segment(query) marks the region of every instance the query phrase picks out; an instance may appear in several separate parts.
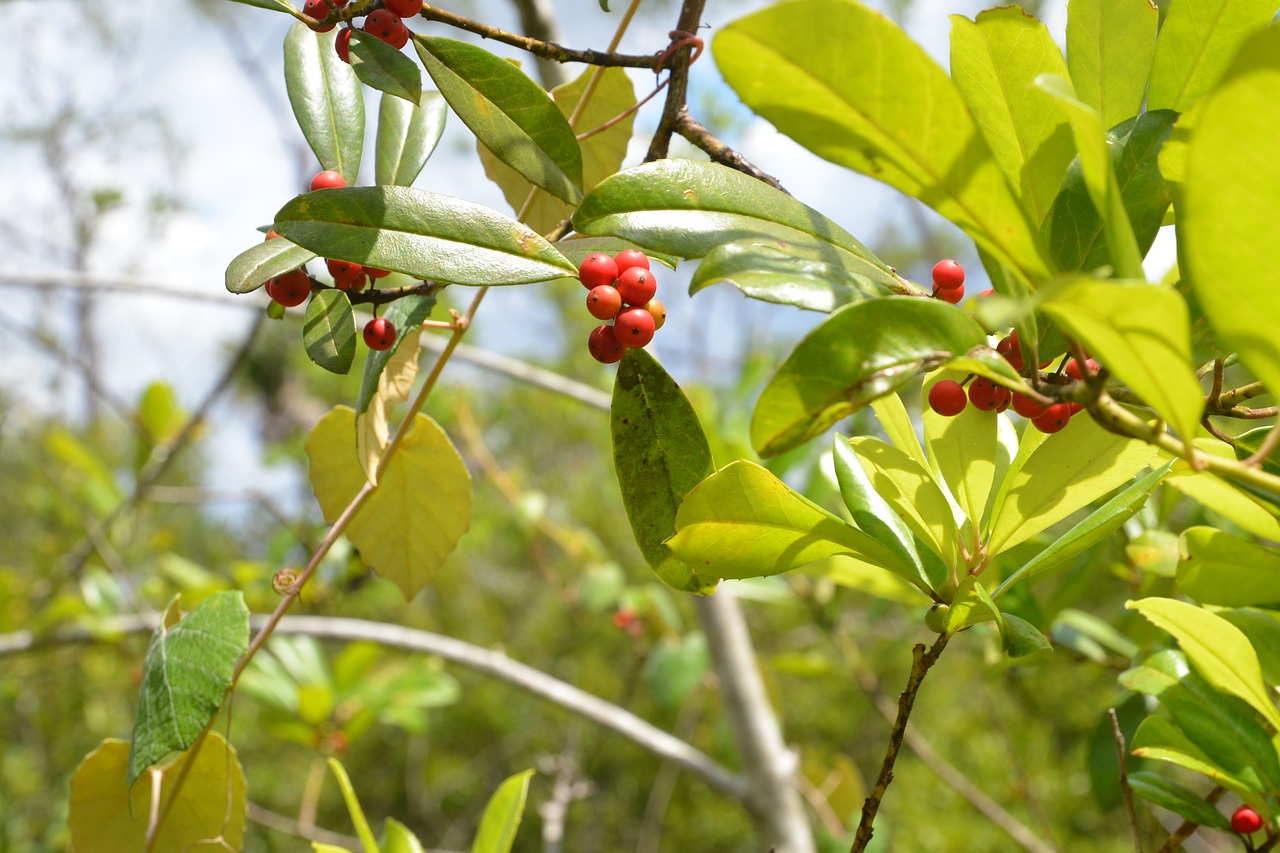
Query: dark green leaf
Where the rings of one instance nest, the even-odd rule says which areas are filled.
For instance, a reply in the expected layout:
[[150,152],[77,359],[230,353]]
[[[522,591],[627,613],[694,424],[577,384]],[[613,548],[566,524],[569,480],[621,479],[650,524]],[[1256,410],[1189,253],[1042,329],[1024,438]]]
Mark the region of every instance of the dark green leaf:
[[907,283],[838,224],[786,194],[728,167],[700,161],[667,159],[622,171],[597,185],[574,213],[572,222],[578,233],[619,236],[649,248],[687,258],[701,258],[723,244],[758,238],[805,246],[814,256],[902,293]]
[[635,243],[615,237],[593,237],[575,236],[556,242],[553,246],[576,267],[579,267],[587,255],[598,252],[614,255],[625,249],[641,249],[645,251],[650,261],[659,263],[673,270],[677,267],[680,258],[671,254],[658,252],[650,248],[644,248]]
[[530,181],[559,198],[572,203],[582,199],[582,155],[573,131],[548,94],[514,65],[477,46],[447,38],[416,35],[413,41],[423,64],[452,109],[490,151]]
[[608,0],[599,0],[599,4],[601,9],[606,12],[606,13],[610,11],[608,5]]
[[401,98],[387,95],[382,96],[379,114],[376,147],[375,182],[380,185],[411,186],[435,149],[444,130],[448,107],[438,92],[424,91],[416,106]]
[[324,289],[313,294],[307,307],[303,331],[304,347],[310,359],[324,369],[337,374],[346,374],[350,369],[356,349],[354,315],[348,296],[344,291],[336,289]]
[[1128,781],[1131,788],[1137,795],[1154,804],[1168,810],[1193,823],[1226,831],[1230,830],[1230,820],[1205,800],[1179,783],[1149,771],[1137,771],[1128,774]]
[[717,283],[727,283],[741,290],[746,296],[768,302],[829,313],[845,304],[871,297],[890,295],[885,286],[846,268],[831,252],[808,246],[791,244],[780,241],[750,240],[722,245],[710,251],[698,266],[690,284],[691,294]]
[[[1236,437],[1236,441],[1233,447],[1237,459],[1243,460],[1259,452],[1265,438],[1276,426],[1268,426],[1250,430]],[[1274,449],[1262,462],[1262,470],[1280,477],[1280,459]]]
[[362,87],[350,66],[339,58],[334,45],[335,33],[315,33],[301,23],[296,23],[287,34],[284,51],[287,92],[298,124],[322,168],[341,172],[349,186],[356,183],[361,159],[364,137],[364,107]]
[[714,470],[708,442],[691,404],[677,385],[656,360],[643,349],[628,349],[619,367],[611,406],[611,428],[615,465],[624,504],[637,543],[651,568],[663,581],[678,589],[701,591],[714,586],[718,577],[700,577],[695,570],[674,556],[665,542],[675,531],[676,514],[685,495]]
[[220,709],[236,663],[249,644],[249,612],[239,591],[212,592],[200,605],[179,621],[176,600],[166,610],[151,639],[144,662],[129,759],[127,784],[129,788],[143,771],[169,753],[188,748]]
[[1044,635],[1032,625],[1019,617],[1006,613],[1001,628],[1002,648],[1012,658],[1022,657],[1040,651],[1052,649],[1052,645]]
[[1197,748],[1215,764],[1259,791],[1280,792],[1280,763],[1268,732],[1253,709],[1241,699],[1219,692],[1194,673],[1189,673],[1178,683],[1161,692],[1158,699],[1169,711],[1175,723]]
[[315,254],[279,236],[260,243],[243,252],[231,261],[225,273],[225,285],[227,290],[233,293],[247,293],[262,287],[270,279],[298,268],[315,257]]
[[1182,533],[1182,547],[1185,557],[1178,570],[1178,586],[1182,592],[1204,604],[1228,606],[1280,605],[1280,555],[1275,548],[1265,547],[1210,527],[1192,527]]
[[436,294],[403,297],[393,302],[382,315],[393,324],[396,331],[396,340],[392,347],[382,351],[369,350],[355,409],[358,415],[365,412],[373,396],[377,392],[379,379],[385,367],[401,344],[407,332],[417,330],[423,321],[427,319],[436,303]]
[[751,425],[751,439],[756,451],[770,457],[807,441],[877,397],[896,389],[920,372],[959,358],[982,364],[1009,383],[1022,381],[999,355],[985,346],[986,336],[981,327],[963,311],[938,300],[890,297],[849,304],[832,314],[803,339],[766,386],[756,406]]
[[1252,788],[1249,784],[1216,765],[1170,721],[1161,716],[1151,716],[1142,722],[1130,743],[1133,754],[1141,757],[1168,762],[1206,776],[1242,795]]
[[316,191],[300,196],[285,205],[276,216],[276,231],[326,257],[355,262],[424,279],[468,285],[508,285],[533,283],[577,274],[577,269],[542,238],[521,224],[479,204],[405,187],[364,187]]
[[350,64],[359,79],[367,85],[384,93],[398,97],[417,105],[422,92],[422,82],[419,67],[399,50],[373,35],[357,29],[352,31],[349,52]]

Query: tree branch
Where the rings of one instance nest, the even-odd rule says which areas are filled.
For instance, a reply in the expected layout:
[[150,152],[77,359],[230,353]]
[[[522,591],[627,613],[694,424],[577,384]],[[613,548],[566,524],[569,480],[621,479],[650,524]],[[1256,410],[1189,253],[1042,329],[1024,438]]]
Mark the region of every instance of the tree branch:
[[526,36],[519,35],[433,6],[424,6],[420,16],[425,19],[449,25],[477,35],[519,48],[538,57],[560,63],[576,62],[605,67],[655,68],[657,61],[656,55],[628,55],[589,50],[570,49],[557,44]]
[[[645,158],[646,162],[667,158],[671,138],[676,129],[679,115],[687,109],[688,74],[694,44],[690,44],[673,51],[664,64],[670,71],[668,90],[662,116]],[[676,28],[672,33],[672,39],[682,34],[693,34],[699,30],[706,0],[684,0]]]
[[761,170],[749,161],[741,154],[713,135],[710,131],[691,116],[686,105],[682,106],[675,117],[675,131],[692,144],[709,155],[711,160],[742,172],[763,182],[785,193],[788,192],[777,179]]

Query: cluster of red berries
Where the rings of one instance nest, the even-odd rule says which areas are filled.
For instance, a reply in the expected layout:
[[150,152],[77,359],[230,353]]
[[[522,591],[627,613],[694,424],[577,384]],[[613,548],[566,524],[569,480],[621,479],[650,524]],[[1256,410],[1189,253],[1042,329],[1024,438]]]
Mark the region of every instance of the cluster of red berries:
[[1264,824],[1260,815],[1252,808],[1246,805],[1238,808],[1232,815],[1230,821],[1232,829],[1240,835],[1249,835],[1260,830]]
[[[410,32],[403,20],[417,16],[423,8],[423,0],[385,0],[384,7],[371,12],[364,20],[362,29],[397,49],[404,48],[410,37]],[[349,0],[306,0],[303,12],[318,21],[326,20],[332,12],[345,6]],[[351,26],[345,26],[337,36],[335,47],[338,56],[345,62],[350,62],[349,48],[352,31]],[[329,32],[336,24],[318,25],[311,28],[318,32]]]
[[[304,266],[267,281],[265,291],[270,298],[286,308],[300,305],[308,299],[312,290],[311,279]],[[325,259],[325,264],[337,288],[345,291],[358,292],[366,287],[370,279],[381,278],[388,275],[388,271],[350,262],[333,259]],[[371,350],[388,350],[396,341],[396,330],[393,324],[384,318],[376,317],[367,323],[363,331],[364,341]],[[312,191],[329,188],[341,188],[347,186],[344,177],[336,171],[323,170],[312,179],[310,187]],[[269,230],[266,236],[268,240],[280,236],[273,230]]]
[[932,296],[956,305],[963,299],[965,292],[964,288],[965,272],[961,264],[954,260],[944,259],[936,264],[932,271],[933,288]]
[[655,296],[657,284],[645,252],[628,248],[613,256],[600,252],[589,254],[579,266],[579,280],[589,291],[586,302],[588,312],[598,320],[613,320],[612,325],[600,325],[591,332],[587,342],[591,356],[602,363],[609,364],[619,361],[628,347],[644,347],[651,341],[655,333],[666,321],[665,307]]

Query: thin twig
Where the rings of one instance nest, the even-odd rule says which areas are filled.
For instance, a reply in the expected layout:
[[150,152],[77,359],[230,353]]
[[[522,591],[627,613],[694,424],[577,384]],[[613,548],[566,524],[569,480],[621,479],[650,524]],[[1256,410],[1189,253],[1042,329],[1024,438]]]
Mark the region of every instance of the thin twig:
[[654,68],[657,63],[657,55],[626,55],[604,51],[571,49],[560,45],[517,34],[432,6],[424,6],[420,15],[428,20],[446,24],[474,34],[519,48],[541,58],[563,63],[568,62],[577,62],[604,67]]
[[[663,159],[668,156],[671,138],[677,128],[677,119],[681,111],[687,107],[688,75],[690,62],[695,48],[692,43],[672,53],[664,62],[670,71],[668,91],[662,116],[645,158],[646,162]],[[684,0],[676,28],[672,33],[673,39],[680,35],[696,33],[700,26],[706,0]]]
[[269,830],[309,841],[315,841],[352,850],[360,849],[360,842],[358,838],[316,827],[304,828],[298,820],[279,814],[249,800],[246,804],[246,818],[251,821]]
[[686,105],[678,111],[675,121],[675,131],[696,147],[708,154],[711,160],[734,169],[757,179],[785,193],[789,193],[776,178],[766,173],[753,164],[741,154],[716,137],[704,126],[693,118]]
[[1127,771],[1126,741],[1120,726],[1115,708],[1108,708],[1108,715],[1110,720],[1119,763],[1119,781],[1131,833],[1131,837],[1136,853],[1143,853],[1143,849]]

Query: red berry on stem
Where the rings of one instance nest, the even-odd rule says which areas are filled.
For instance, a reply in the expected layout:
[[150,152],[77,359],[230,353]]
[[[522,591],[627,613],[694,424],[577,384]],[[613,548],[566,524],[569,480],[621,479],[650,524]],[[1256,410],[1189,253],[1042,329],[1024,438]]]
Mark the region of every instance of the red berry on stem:
[[628,268],[636,267],[640,267],[646,270],[650,270],[650,262],[646,254],[642,251],[634,249],[624,249],[615,255],[615,260],[619,271],[619,275]]
[[595,319],[610,320],[617,316],[622,307],[623,300],[618,290],[612,286],[605,284],[594,288],[587,294],[586,303],[588,311]]
[[363,26],[364,30],[394,47],[402,47],[407,43],[408,31],[400,17],[385,9],[379,9],[368,15]]
[[607,325],[603,325],[595,328],[590,334],[588,340],[588,349],[593,358],[602,363],[607,364],[616,363],[624,356],[624,348],[618,340],[613,327]]
[[664,304],[659,300],[655,298],[643,306],[653,316],[655,325],[655,331],[662,328],[665,323],[666,317],[666,312]]
[[629,308],[619,313],[615,319],[614,330],[619,342],[628,347],[644,347],[652,340],[655,330],[655,322],[651,313],[644,308]]
[[997,409],[1003,400],[1003,396],[999,393],[1002,389],[989,379],[982,377],[977,377],[969,384],[968,397],[974,406],[984,411],[993,411]]
[[623,301],[630,305],[639,306],[647,304],[655,295],[657,286],[656,279],[650,271],[641,267],[630,267],[620,272],[617,283],[617,288],[622,297]]
[[613,257],[603,252],[597,252],[588,255],[583,260],[579,268],[579,281],[589,290],[602,285],[612,285],[618,277],[618,267]]
[[350,58],[349,53],[351,37],[353,31],[349,26],[341,30],[338,35],[335,42],[335,49],[338,56],[343,62],[350,63]]
[[339,172],[331,170],[325,170],[314,176],[310,185],[312,191],[329,188],[343,188],[347,185],[344,177]]
[[[1067,362],[1064,373],[1074,379],[1082,379],[1083,377],[1079,364],[1076,359],[1072,358]],[[1089,375],[1096,375],[1099,369],[1099,364],[1094,359],[1090,358],[1086,361],[1085,366]]]
[[390,274],[389,271],[371,267],[365,265],[363,268],[364,273],[372,279],[380,279]]
[[299,269],[282,275],[271,280],[266,287],[268,295],[277,302],[286,307],[293,307],[299,305],[307,299],[311,291],[310,279],[305,270]]
[[1032,425],[1041,432],[1049,434],[1055,433],[1063,429],[1069,421],[1071,414],[1069,405],[1064,403],[1058,403],[1048,407],[1044,413],[1032,420]]
[[1014,330],[1009,336],[1003,339],[997,344],[996,349],[1014,369],[1019,371],[1024,367],[1024,362],[1016,330]]
[[966,407],[968,400],[964,388],[958,383],[953,380],[941,380],[933,385],[928,392],[928,402],[931,409],[943,417],[952,417],[957,415]]
[[1016,413],[1026,419],[1031,420],[1043,414],[1047,407],[1026,396],[1017,393],[1013,393],[1012,398],[1012,406]]
[[942,290],[954,290],[962,288],[965,280],[964,268],[956,261],[948,259],[937,262],[932,271],[932,279],[935,286]]
[[364,269],[360,264],[334,259],[325,259],[326,266],[337,287],[343,290],[359,290],[363,287]]
[[1261,816],[1252,808],[1246,805],[1238,808],[1231,816],[1231,825],[1233,830],[1242,835],[1249,835],[1261,829],[1263,824]]
[[[330,13],[333,7],[325,0],[306,0],[303,10],[306,15],[319,21],[324,20]],[[310,26],[315,32],[327,32],[332,30],[337,25],[331,23],[326,26],[318,24]]]
[[383,317],[376,317],[368,322],[364,328],[363,337],[366,344],[371,350],[383,351],[388,350],[396,341],[396,329],[390,321]]
[[402,18],[409,18],[417,16],[421,11],[423,7],[423,0],[386,0],[385,4],[385,8]]
[[952,304],[957,304],[963,299],[965,292],[963,286],[955,289],[945,289],[939,288],[935,290],[933,294],[934,298],[941,299]]

